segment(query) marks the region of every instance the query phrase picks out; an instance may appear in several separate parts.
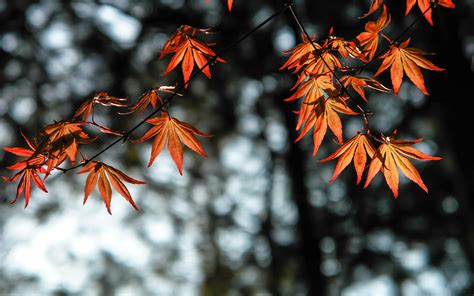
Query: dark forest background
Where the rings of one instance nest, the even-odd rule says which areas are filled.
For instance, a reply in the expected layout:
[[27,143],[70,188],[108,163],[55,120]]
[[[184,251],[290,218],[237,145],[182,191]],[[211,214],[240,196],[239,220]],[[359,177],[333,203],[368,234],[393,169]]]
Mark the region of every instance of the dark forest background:
[[[153,167],[145,170],[150,148],[149,144],[119,145],[106,153],[101,159],[150,184],[130,187],[141,212],[136,212],[117,195],[112,202],[113,217],[108,215],[96,191],[82,207],[83,176],[54,174],[46,183],[50,194],[34,191],[29,207],[23,210],[23,200],[11,206],[17,185],[4,183],[0,187],[0,295],[420,295],[471,295],[474,291],[474,162],[471,109],[474,51],[474,2],[457,0],[455,9],[435,9],[433,28],[423,19],[410,32],[412,46],[437,54],[429,58],[447,71],[424,73],[430,96],[426,97],[410,83],[404,82],[399,95],[369,93],[373,128],[387,134],[396,128],[402,138],[427,138],[416,148],[444,158],[440,162],[416,163],[430,191],[429,195],[403,178],[399,198],[395,201],[380,174],[367,190],[355,186],[355,174],[351,166],[335,182],[328,184],[335,163],[322,164],[317,161],[337,148],[328,135],[317,158],[311,158],[311,137],[295,144],[293,105],[281,101],[288,96],[295,77],[277,70],[286,60],[282,53],[300,42],[300,33],[288,14],[283,14],[222,57],[227,61],[212,68],[212,81],[200,74],[181,98],[172,102],[171,114],[215,136],[202,141],[209,157],[205,159],[186,151],[184,177],[180,177],[168,155],[161,155]],[[212,0],[205,6],[204,0],[118,1],[0,0],[0,147],[23,146],[19,130],[32,137],[43,125],[71,117],[75,109],[95,92],[104,90],[115,96],[127,96],[134,100],[149,87],[172,84],[181,79],[180,71],[161,77],[169,59],[158,61],[158,53],[169,36],[182,24],[212,29],[217,33],[207,37],[220,50],[277,10],[283,2],[234,0],[234,11],[227,13],[224,1]],[[321,38],[333,25],[336,35],[351,38],[363,29],[365,21],[356,19],[368,9],[369,2],[360,0],[306,1],[293,1],[308,30]],[[386,33],[395,37],[421,14],[417,7],[405,18],[405,1],[387,1],[393,20]],[[97,118],[117,129],[126,129],[136,123],[99,107]],[[345,120],[345,137],[362,127],[359,119]],[[14,158],[0,150],[1,175],[12,175],[2,168],[12,163]],[[111,140],[105,136],[85,150],[89,154]],[[388,74],[381,75],[383,83],[390,86]]]

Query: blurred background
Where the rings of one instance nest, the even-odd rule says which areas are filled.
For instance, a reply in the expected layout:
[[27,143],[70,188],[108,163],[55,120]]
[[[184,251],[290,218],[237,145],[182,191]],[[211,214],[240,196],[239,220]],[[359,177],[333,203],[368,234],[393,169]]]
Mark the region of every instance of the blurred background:
[[[49,195],[34,189],[29,207],[23,210],[23,199],[11,206],[17,184],[2,183],[0,189],[0,295],[444,295],[471,295],[474,291],[474,153],[469,129],[472,125],[472,112],[466,105],[472,98],[474,55],[474,2],[457,0],[455,9],[435,9],[433,28],[423,19],[413,28],[411,45],[438,54],[429,58],[447,71],[424,73],[430,96],[426,97],[410,83],[404,82],[399,95],[370,93],[370,108],[374,113],[371,122],[375,131],[389,133],[397,127],[401,138],[427,138],[415,147],[429,154],[444,157],[440,162],[415,163],[430,191],[428,195],[405,178],[401,179],[400,197],[395,201],[380,173],[367,190],[355,186],[355,173],[351,165],[335,182],[327,184],[336,162],[322,164],[317,162],[337,148],[329,134],[316,158],[311,158],[312,144],[311,136],[295,144],[295,104],[283,103],[296,77],[277,70],[286,60],[282,53],[300,42],[300,34],[287,13],[282,15],[223,56],[227,63],[214,66],[212,81],[200,75],[183,95],[172,103],[171,113],[214,137],[201,140],[209,157],[205,159],[189,151],[185,151],[184,174],[181,178],[167,152],[163,153],[151,168],[146,169],[151,143],[115,146],[99,159],[121,169],[134,178],[145,180],[149,184],[128,186],[141,211],[137,212],[115,193],[112,202],[112,216],[108,215],[97,191],[82,205],[85,176],[55,174],[46,181]],[[182,81],[180,69],[161,77],[169,59],[158,61],[158,53],[170,35],[183,23],[216,31],[204,39],[216,43],[215,49],[221,49],[279,9],[282,1],[234,1],[234,10],[228,14],[224,1],[184,0],[136,0],[14,1],[0,0],[0,147],[24,146],[19,130],[32,137],[43,125],[71,117],[76,107],[102,89],[115,96],[128,96],[133,101],[148,88]],[[325,36],[332,25],[337,35],[352,39],[366,23],[356,18],[368,10],[369,0],[293,1],[311,35]],[[421,14],[417,7],[406,18],[404,1],[388,1],[393,23],[385,32],[392,37],[397,35]],[[123,117],[99,106],[95,119],[120,131],[132,126],[141,118]],[[346,139],[362,128],[360,118],[345,118],[344,130]],[[3,168],[17,159],[0,150],[1,176],[13,175]],[[113,138],[105,136],[83,150],[90,156]],[[382,74],[381,80],[390,87],[388,74]]]

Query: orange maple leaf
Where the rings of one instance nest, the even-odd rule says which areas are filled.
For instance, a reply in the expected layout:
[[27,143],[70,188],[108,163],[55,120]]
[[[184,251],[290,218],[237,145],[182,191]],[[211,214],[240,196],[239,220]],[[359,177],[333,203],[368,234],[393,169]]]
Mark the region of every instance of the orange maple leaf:
[[182,145],[183,144],[202,156],[207,157],[195,135],[206,137],[211,136],[200,131],[188,124],[170,116],[166,113],[163,112],[161,117],[151,118],[145,122],[155,125],[149,129],[142,137],[133,142],[143,142],[153,137],[154,137],[150,159],[148,165],[149,168],[156,158],[162,151],[166,143],[168,143],[167,148],[178,169],[179,173],[182,175],[183,152]]
[[398,189],[399,177],[398,168],[412,181],[422,188],[425,192],[429,192],[425,184],[424,184],[418,171],[408,159],[407,157],[419,160],[439,160],[442,158],[427,155],[416,149],[410,146],[416,143],[420,142],[424,139],[408,140],[395,140],[394,137],[386,137],[382,136],[383,143],[378,148],[370,164],[364,188],[366,188],[370,183],[375,175],[381,170],[388,185],[396,198],[398,197]]
[[425,95],[429,95],[425,86],[423,76],[419,68],[419,67],[435,71],[443,71],[444,69],[436,66],[431,62],[422,56],[429,54],[421,50],[414,48],[409,48],[407,47],[410,41],[410,38],[399,45],[395,44],[390,47],[389,51],[379,57],[384,60],[383,61],[376,73],[373,76],[377,76],[391,66],[390,72],[393,89],[395,94],[397,95],[402,82],[403,74],[405,72],[409,78]]
[[43,139],[36,149],[38,154],[43,153],[47,150],[50,160],[56,159],[61,161],[55,161],[47,165],[49,166],[48,171],[57,166],[64,161],[66,157],[70,159],[73,166],[75,163],[79,144],[87,144],[95,140],[95,138],[90,138],[83,129],[84,122],[75,122],[64,120],[45,126],[38,134],[37,138],[43,138]]
[[29,202],[31,194],[31,186],[32,180],[34,185],[39,188],[43,191],[47,193],[47,191],[43,182],[37,173],[43,173],[41,174],[47,173],[45,169],[39,166],[34,166],[32,167],[26,167],[16,174],[11,178],[7,178],[2,176],[3,180],[7,182],[13,182],[17,180],[21,176],[17,189],[16,198],[10,203],[12,204],[16,202],[23,191],[24,191],[25,207],[26,208]]
[[349,164],[353,160],[357,176],[357,179],[356,183],[359,184],[366,165],[367,159],[367,153],[371,159],[375,153],[375,149],[372,144],[368,137],[365,134],[359,133],[356,136],[346,142],[338,149],[331,155],[324,159],[320,160],[320,162],[325,162],[340,157],[336,165],[333,175],[329,181],[330,182],[334,181],[339,175]]
[[25,208],[27,207],[31,194],[31,183],[35,184],[39,188],[46,193],[47,191],[44,184],[38,174],[43,174],[47,173],[43,166],[46,161],[46,156],[43,154],[35,154],[36,150],[36,146],[22,133],[21,133],[29,148],[15,147],[4,147],[3,149],[8,152],[23,158],[21,161],[7,167],[8,170],[21,170],[11,178],[1,176],[3,180],[7,182],[14,182],[21,176],[17,189],[16,198],[11,202],[12,204],[16,202],[20,196],[22,192],[24,192],[25,204]]
[[146,184],[146,183],[128,176],[119,170],[101,162],[91,161],[77,173],[80,174],[88,172],[89,174],[87,177],[84,192],[85,192],[83,204],[85,204],[89,195],[97,184],[101,196],[106,206],[108,212],[111,214],[110,206],[112,194],[110,183],[117,192],[121,195],[137,210],[139,209],[134,202],[128,190],[123,182],[134,184]]
[[364,88],[368,87],[379,91],[387,93],[392,91],[390,89],[386,87],[378,81],[372,78],[360,77],[356,76],[346,75],[341,78],[341,82],[343,83],[343,86],[347,88],[350,85],[366,102],[368,101],[365,94]]
[[90,114],[92,114],[92,120],[94,117],[94,105],[99,104],[108,107],[112,106],[117,107],[126,107],[129,105],[124,103],[128,98],[120,98],[111,96],[106,92],[97,92],[93,98],[86,101],[80,106],[73,116],[74,119],[82,115],[82,120],[86,122]]
[[199,32],[204,33],[208,33],[208,30],[204,29],[199,29],[186,25],[182,25],[173,36],[171,36],[164,46],[160,55],[160,59],[169,54],[174,54],[168,66],[162,75],[166,75],[176,67],[180,63],[182,63],[182,69],[185,86],[187,89],[189,79],[194,68],[194,62],[201,69],[202,67],[202,73],[211,79],[211,74],[208,62],[208,58],[214,59],[215,61],[224,62],[224,60],[216,56],[215,52],[210,49],[209,46],[214,45],[201,42],[194,37]]
[[[433,25],[432,14],[432,9],[430,9],[430,6],[433,1],[431,0],[407,0],[407,5],[405,15],[409,15],[408,14],[411,10],[417,1],[419,9],[423,14],[424,12],[425,19],[432,25]],[[449,8],[454,8],[455,4],[450,0],[436,0],[435,2],[434,0],[434,5],[438,5],[443,6]]]
[[[324,94],[330,91],[335,91],[335,90],[331,76],[332,75],[327,74],[323,75],[310,75],[306,81],[300,82],[298,81],[292,89],[297,88],[294,94],[284,100],[285,101],[291,101],[303,98],[299,112],[298,111],[299,116],[298,121],[296,126],[296,130],[299,130],[302,125],[308,118],[313,110],[315,105],[319,98],[324,97]],[[305,75],[301,75],[305,77]]]
[[313,142],[314,146],[313,153],[313,157],[316,155],[328,128],[332,131],[336,138],[338,143],[342,143],[342,124],[340,119],[338,113],[349,115],[357,115],[358,113],[350,109],[346,104],[347,98],[341,95],[335,95],[328,98],[321,97],[314,103],[314,107],[311,112],[301,131],[301,133],[296,140],[297,141],[301,140],[313,127]]
[[348,59],[349,57],[353,58],[358,59],[364,62],[367,62],[362,52],[357,46],[355,42],[351,41],[344,40],[344,39],[340,37],[331,36],[329,37],[330,39],[329,44],[331,48],[337,50],[339,53],[344,59]]
[[377,21],[370,21],[366,23],[365,27],[365,31],[359,34],[356,38],[360,45],[363,46],[367,58],[370,62],[372,60],[378,47],[379,37],[380,32],[387,27],[390,22],[391,18],[389,14],[387,14],[387,9],[385,5],[383,7],[383,11],[381,15]]
[[[303,67],[306,75],[319,74],[326,74],[324,70],[333,70],[337,68],[341,68],[342,66],[336,56],[329,52],[331,49],[328,42],[324,43],[323,46],[319,45],[316,41],[308,39],[304,34],[303,37],[303,42],[297,45],[292,50],[282,52],[291,56],[288,59],[279,69],[280,70],[286,69],[290,70],[294,68],[293,73],[298,73]],[[315,53],[315,48],[320,52]]]
[[27,144],[28,148],[16,147],[4,147],[3,149],[8,152],[13,154],[24,158],[23,160],[16,163],[5,168],[11,170],[21,170],[27,167],[34,166],[41,166],[46,163],[46,158],[45,154],[37,152],[37,148],[35,144],[31,141],[21,132],[23,138]]

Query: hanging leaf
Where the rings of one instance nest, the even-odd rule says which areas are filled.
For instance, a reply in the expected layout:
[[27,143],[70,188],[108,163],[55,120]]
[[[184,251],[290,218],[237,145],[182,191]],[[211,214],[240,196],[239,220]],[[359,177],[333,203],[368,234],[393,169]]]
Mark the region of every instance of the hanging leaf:
[[156,158],[161,152],[167,143],[167,148],[178,169],[179,173],[182,175],[183,152],[182,145],[183,144],[202,156],[207,157],[195,135],[206,137],[211,136],[198,130],[190,125],[170,116],[166,113],[162,113],[161,117],[158,117],[147,120],[147,123],[154,125],[141,137],[133,142],[143,142],[149,139],[154,138],[150,159],[148,165],[149,168]]
[[187,25],[183,25],[178,30],[167,42],[164,46],[160,55],[160,59],[169,54],[173,54],[168,66],[162,75],[165,75],[172,71],[177,65],[182,64],[182,69],[185,86],[187,89],[189,79],[193,71],[195,62],[200,69],[202,68],[202,73],[211,79],[211,74],[207,59],[213,59],[219,62],[224,62],[224,60],[219,57],[208,47],[214,44],[203,43],[195,38],[196,33],[208,33],[208,30],[204,29],[198,29]]
[[383,142],[379,147],[376,152],[377,157],[373,157],[369,167],[367,178],[364,188],[366,188],[370,183],[375,175],[381,170],[384,175],[385,179],[396,199],[398,196],[398,188],[399,178],[398,169],[400,169],[408,178],[419,186],[426,192],[429,192],[425,184],[424,184],[418,171],[408,159],[407,157],[419,160],[440,160],[441,158],[427,155],[416,149],[410,146],[416,143],[420,142],[424,139],[410,140],[395,140],[393,136],[391,137],[382,137]]
[[387,14],[387,9],[385,5],[383,7],[383,11],[381,15],[377,21],[370,21],[366,23],[365,27],[365,31],[359,34],[356,38],[359,43],[362,47],[368,61],[372,60],[376,52],[378,46],[379,40],[379,36],[380,32],[386,28],[390,22],[391,18],[389,14]]
[[357,179],[356,183],[359,184],[361,180],[362,175],[365,169],[367,160],[367,153],[371,159],[375,153],[375,149],[372,144],[369,138],[365,134],[359,133],[356,136],[346,142],[338,149],[332,154],[328,157],[319,162],[326,162],[334,159],[339,158],[334,171],[333,175],[329,181],[330,182],[334,181],[339,175],[350,163],[352,160],[354,163],[354,167],[356,171],[357,175]]
[[84,192],[85,192],[83,204],[85,204],[90,194],[97,184],[101,196],[106,206],[108,212],[111,214],[111,201],[112,193],[111,186],[131,204],[134,209],[139,210],[123,182],[134,184],[146,184],[146,183],[135,179],[128,176],[119,170],[101,162],[91,161],[80,170],[77,174],[89,173],[88,178],[87,176]]
[[328,127],[334,134],[338,143],[342,143],[342,123],[339,117],[338,113],[349,115],[358,115],[358,113],[350,109],[346,104],[347,98],[340,95],[334,95],[327,99],[323,97],[319,98],[315,104],[308,119],[305,123],[298,138],[297,137],[296,141],[300,140],[313,128],[313,142],[314,146],[313,153],[313,157],[316,155],[327,131]]
[[377,76],[391,66],[390,72],[393,89],[395,94],[397,94],[401,85],[404,73],[406,73],[408,77],[425,95],[429,95],[424,83],[424,79],[419,67],[435,71],[443,71],[444,69],[436,66],[431,62],[422,56],[429,54],[421,50],[414,48],[409,48],[407,47],[411,39],[408,39],[399,45],[392,45],[387,53],[379,57],[384,60],[383,61],[376,73],[373,76]]

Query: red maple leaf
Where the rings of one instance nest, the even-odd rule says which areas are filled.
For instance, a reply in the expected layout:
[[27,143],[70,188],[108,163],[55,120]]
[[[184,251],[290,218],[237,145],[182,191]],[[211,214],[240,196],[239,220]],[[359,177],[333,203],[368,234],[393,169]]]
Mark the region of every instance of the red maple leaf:
[[91,161],[77,173],[80,174],[88,172],[89,174],[86,180],[85,189],[84,188],[85,193],[83,203],[85,204],[90,194],[96,185],[98,184],[98,188],[101,196],[106,206],[108,212],[111,214],[111,199],[112,195],[111,184],[116,191],[121,195],[137,210],[139,209],[134,202],[128,190],[123,182],[134,184],[145,184],[145,182],[131,178],[119,170],[101,162]]
[[154,161],[164,148],[166,143],[168,143],[167,148],[178,169],[179,173],[182,175],[183,152],[182,145],[183,144],[202,156],[206,157],[207,156],[203,150],[201,145],[195,136],[196,135],[207,137],[211,136],[200,131],[188,124],[170,116],[166,113],[163,112],[161,116],[147,120],[147,122],[153,125],[142,137],[133,142],[143,142],[151,138],[154,138],[148,168],[152,165]]
[[166,75],[182,62],[182,69],[185,86],[187,89],[189,79],[193,71],[195,63],[209,79],[211,78],[211,74],[207,59],[211,58],[215,60],[215,61],[224,62],[224,60],[216,56],[215,52],[211,50],[209,46],[214,45],[212,44],[204,43],[196,39],[195,36],[199,32],[208,34],[209,30],[203,29],[199,29],[186,25],[182,25],[173,36],[171,36],[164,46],[160,55],[160,59],[169,54],[173,54],[173,55],[168,66],[162,75]]

